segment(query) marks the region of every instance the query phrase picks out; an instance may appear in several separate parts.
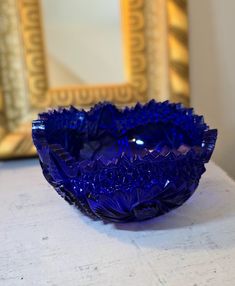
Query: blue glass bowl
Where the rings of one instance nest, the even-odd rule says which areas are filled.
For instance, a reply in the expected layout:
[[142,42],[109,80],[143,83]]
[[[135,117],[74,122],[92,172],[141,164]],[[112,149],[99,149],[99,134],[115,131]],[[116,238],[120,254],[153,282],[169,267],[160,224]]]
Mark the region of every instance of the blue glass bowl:
[[198,185],[201,176],[205,171],[204,164],[208,162],[213,152],[217,136],[217,130],[211,129],[205,124],[202,116],[195,115],[192,108],[185,108],[180,104],[166,102],[158,103],[153,100],[144,105],[138,104],[134,107],[121,110],[110,103],[99,103],[88,112],[74,108],[53,110],[39,115],[39,119],[33,121],[32,133],[34,143],[38,151],[40,162],[45,178],[66,201],[77,206],[80,210],[91,217],[114,222],[125,222],[143,220],[161,215],[183,204],[194,192]]

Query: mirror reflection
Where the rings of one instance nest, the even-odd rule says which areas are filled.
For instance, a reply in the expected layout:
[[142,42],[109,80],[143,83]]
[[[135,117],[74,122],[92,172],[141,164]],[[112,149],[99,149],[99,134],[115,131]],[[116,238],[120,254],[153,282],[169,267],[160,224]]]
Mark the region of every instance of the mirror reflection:
[[49,82],[51,87],[57,87],[67,85],[121,83],[125,82],[124,67],[123,42],[123,38],[121,26],[121,13],[120,0],[41,0],[43,25]]

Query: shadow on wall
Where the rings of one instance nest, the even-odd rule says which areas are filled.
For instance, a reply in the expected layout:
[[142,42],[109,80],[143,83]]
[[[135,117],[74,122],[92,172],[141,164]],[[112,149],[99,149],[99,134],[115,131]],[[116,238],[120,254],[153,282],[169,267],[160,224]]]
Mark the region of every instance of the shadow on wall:
[[189,0],[190,38],[190,52],[191,84],[192,105],[198,113],[205,115],[206,122],[213,128],[218,128],[219,134],[216,148],[213,159],[235,179],[235,155],[234,151],[235,143],[235,47],[235,39],[233,36],[233,28],[235,24],[234,12],[235,8],[235,2],[232,0],[223,1],[219,0]]

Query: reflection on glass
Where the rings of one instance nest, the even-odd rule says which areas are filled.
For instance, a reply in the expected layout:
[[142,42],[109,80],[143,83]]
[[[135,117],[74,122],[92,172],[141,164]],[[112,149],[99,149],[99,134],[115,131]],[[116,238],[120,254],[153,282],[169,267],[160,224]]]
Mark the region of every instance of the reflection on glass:
[[48,67],[49,79],[51,87],[74,84],[94,84],[121,83],[125,82],[124,69],[123,43],[121,27],[121,21],[120,0],[41,0],[42,8],[42,14]]

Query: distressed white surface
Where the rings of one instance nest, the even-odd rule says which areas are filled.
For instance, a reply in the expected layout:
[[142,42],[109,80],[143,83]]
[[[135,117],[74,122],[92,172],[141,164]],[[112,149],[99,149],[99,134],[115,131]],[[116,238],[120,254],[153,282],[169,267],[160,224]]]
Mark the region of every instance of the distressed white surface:
[[212,163],[207,166],[208,171],[203,177],[199,188],[192,198],[182,207],[162,217],[142,223],[122,224],[117,225],[95,222],[80,214],[78,210],[70,206],[54,192],[43,177],[37,160],[27,160],[14,162],[0,163],[0,286],[28,285],[32,286],[36,285],[97,286],[114,286],[119,285],[137,286],[141,285],[206,286],[231,286],[235,285],[235,183],[218,167]]

